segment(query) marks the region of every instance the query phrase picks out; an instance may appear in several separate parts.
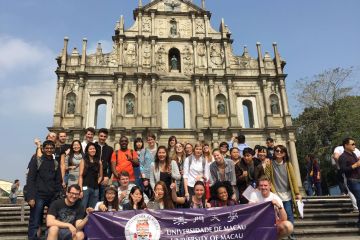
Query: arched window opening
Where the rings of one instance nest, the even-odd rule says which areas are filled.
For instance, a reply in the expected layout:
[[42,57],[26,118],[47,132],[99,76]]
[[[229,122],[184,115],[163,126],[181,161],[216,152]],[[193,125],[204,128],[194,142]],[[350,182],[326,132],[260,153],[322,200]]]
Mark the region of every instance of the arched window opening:
[[135,96],[133,94],[129,93],[125,96],[125,114],[128,115],[134,115],[135,113]]
[[95,105],[96,105],[95,110],[96,108],[95,117],[95,127],[96,129],[105,128],[106,126],[106,114],[107,104],[106,100],[102,99],[97,99]]
[[254,128],[254,116],[252,102],[250,100],[246,100],[242,102],[243,108],[244,120],[245,128]]
[[169,64],[169,68],[170,72],[181,72],[181,63],[180,52],[177,48],[173,48],[169,50],[168,59]]
[[227,114],[227,110],[226,97],[222,94],[218,94],[215,99],[216,103],[214,104],[216,104],[217,114],[220,115],[225,115]]
[[72,93],[67,94],[66,99],[66,114],[75,114],[76,101],[76,97],[75,93],[71,92]]
[[181,128],[185,128],[185,123],[184,104],[184,99],[180,96],[172,96],[168,98],[168,128],[178,129]]
[[273,94],[270,97],[270,103],[271,113],[274,114],[280,114],[280,110],[279,99],[277,95]]

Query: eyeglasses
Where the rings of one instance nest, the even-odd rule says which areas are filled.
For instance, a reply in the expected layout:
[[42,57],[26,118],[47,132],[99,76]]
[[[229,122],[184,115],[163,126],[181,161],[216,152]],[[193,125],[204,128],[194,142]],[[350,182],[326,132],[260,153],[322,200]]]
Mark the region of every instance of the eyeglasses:
[[74,197],[80,196],[80,193],[69,192],[69,195],[76,196]]
[[355,146],[356,144],[357,143],[353,143],[349,145]]
[[275,152],[280,153],[284,153],[284,151],[280,149],[276,149],[278,150],[275,150]]
[[55,148],[51,147],[46,147],[43,149],[48,150],[53,150]]

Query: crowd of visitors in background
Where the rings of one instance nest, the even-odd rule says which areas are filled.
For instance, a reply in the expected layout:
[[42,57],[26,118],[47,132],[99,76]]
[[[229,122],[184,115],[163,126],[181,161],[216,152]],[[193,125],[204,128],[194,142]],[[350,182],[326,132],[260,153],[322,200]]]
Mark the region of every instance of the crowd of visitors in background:
[[[94,211],[113,211],[139,209],[204,208],[221,207],[271,201],[276,212],[278,236],[293,238],[294,211],[297,215],[296,200],[302,199],[292,164],[286,146],[276,145],[272,137],[266,140],[265,146],[257,145],[252,148],[247,144],[245,136],[240,134],[229,141],[220,143],[218,148],[211,150],[209,143],[182,143],[174,136],[169,137],[168,146],[158,146],[155,135],[150,133],[145,139],[137,138],[131,144],[126,136],[122,136],[119,141],[119,150],[107,145],[108,129],[99,129],[95,142],[95,129],[87,128],[84,141],[74,140],[70,145],[66,143],[66,132],[49,133],[45,141],[34,140],[37,148],[28,166],[28,171],[25,197],[30,206],[29,239],[38,239],[41,233],[44,206],[49,208],[46,220],[47,228],[47,239],[84,239],[83,229],[87,221],[87,215]],[[343,144],[345,152],[337,157],[340,168],[348,180],[347,185],[359,204],[359,193],[360,164],[350,148],[355,141],[351,139]],[[321,195],[320,168],[314,155],[308,155],[306,159],[307,163],[307,180],[310,186],[315,186],[317,195]],[[249,197],[242,194],[250,188],[254,189]],[[312,195],[312,188],[308,187],[307,194]]]

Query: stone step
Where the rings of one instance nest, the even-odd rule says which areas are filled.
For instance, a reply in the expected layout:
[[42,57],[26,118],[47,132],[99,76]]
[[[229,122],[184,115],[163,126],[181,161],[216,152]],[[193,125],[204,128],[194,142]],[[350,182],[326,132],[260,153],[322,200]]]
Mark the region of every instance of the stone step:
[[353,209],[354,208],[312,208],[310,209],[304,209],[305,216],[305,218],[307,213],[339,213],[352,213]]
[[7,227],[7,226],[11,227],[16,226],[28,226],[28,221],[20,222],[22,221],[7,221],[5,222],[0,222],[0,227]]
[[[3,222],[15,220],[19,220],[19,221],[21,220],[21,216],[19,215],[17,216],[0,216],[0,222]],[[24,218],[26,221],[29,219],[29,215],[25,215]]]
[[[8,211],[0,211],[0,216],[20,216],[21,214],[20,212]],[[29,215],[31,213],[28,211],[23,213],[25,213],[25,215]]]
[[360,236],[360,229],[356,227],[351,227],[343,228],[345,227],[327,228],[296,228],[295,226],[294,232],[295,236],[299,236],[303,237],[308,236],[306,237],[319,236],[339,236],[339,239],[341,239],[340,236]]
[[353,207],[351,202],[345,203],[338,203],[334,202],[326,203],[311,203],[304,202],[304,208],[307,209],[318,208],[322,208],[343,207],[347,207],[351,208]]
[[354,213],[353,212],[349,213],[309,213],[305,215],[304,214],[305,219],[320,219],[337,220],[342,219],[346,220],[350,218],[356,218],[358,217],[358,213]]
[[295,228],[306,228],[304,227],[314,228],[314,226],[319,227],[319,226],[326,227],[336,227],[336,226],[340,227],[345,227],[350,226],[355,227],[357,222],[357,219],[355,218],[351,219],[341,220],[315,220],[317,221],[309,220],[295,220]]
[[5,236],[0,236],[0,240],[27,240],[28,238],[26,234],[25,235],[21,235]]
[[25,233],[25,235],[28,231],[28,227],[26,225],[25,227],[21,226],[14,226],[16,227],[6,228],[0,228],[0,235],[16,233]]
[[[13,206],[11,207],[0,207],[0,211],[19,211],[20,213],[21,209],[21,206]],[[29,206],[25,206],[24,209],[25,211],[29,211],[30,209],[30,207]]]
[[303,199],[349,199],[349,196],[345,195],[330,195],[326,196],[304,196]]

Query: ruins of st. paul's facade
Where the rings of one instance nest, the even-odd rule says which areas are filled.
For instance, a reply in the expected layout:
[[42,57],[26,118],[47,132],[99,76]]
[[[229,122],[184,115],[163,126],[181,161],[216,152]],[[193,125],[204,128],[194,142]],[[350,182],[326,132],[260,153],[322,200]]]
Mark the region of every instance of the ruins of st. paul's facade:
[[[210,143],[213,147],[239,133],[245,134],[248,145],[264,144],[267,137],[275,138],[277,144],[283,144],[287,146],[296,171],[299,184],[301,184],[295,144],[295,129],[292,125],[285,85],[286,75],[283,71],[286,62],[280,57],[276,43],[273,44],[273,57],[267,52],[263,54],[260,43],[256,43],[258,57],[250,56],[245,46],[241,56],[234,55],[230,30],[223,20],[217,32],[210,24],[211,13],[205,9],[205,0],[200,7],[190,1],[180,0],[154,0],[143,6],[141,0],[134,12],[135,23],[129,29],[125,29],[123,16],[115,25],[112,52],[103,54],[100,43],[95,53],[87,55],[87,40],[83,39],[81,51],[74,49],[68,53],[68,38],[64,38],[64,48],[58,59],[56,99],[53,125],[50,129],[54,131],[66,128],[70,140],[83,138],[85,128],[90,127],[98,128],[97,123],[99,105],[105,106],[105,127],[110,130],[108,142],[113,146],[123,134],[131,140],[137,137],[145,137],[149,131],[157,135],[159,144],[167,144],[168,136],[175,135],[181,141],[197,142],[202,141]],[[181,129],[169,128],[169,102],[175,101],[183,107],[174,117],[184,124]]]

